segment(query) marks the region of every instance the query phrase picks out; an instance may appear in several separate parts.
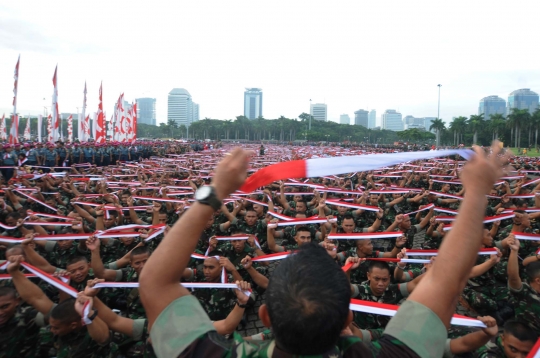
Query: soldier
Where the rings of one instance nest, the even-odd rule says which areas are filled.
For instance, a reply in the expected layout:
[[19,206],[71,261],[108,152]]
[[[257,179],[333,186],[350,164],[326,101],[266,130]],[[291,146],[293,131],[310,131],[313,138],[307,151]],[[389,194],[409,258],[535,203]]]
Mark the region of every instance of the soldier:
[[531,328],[522,322],[511,320],[505,323],[503,333],[494,337],[493,339],[484,346],[478,349],[475,353],[477,358],[509,358],[528,357],[535,343],[538,339],[538,333],[534,332]]
[[[82,321],[83,305],[74,299],[68,299],[56,305],[50,300],[46,296],[36,285],[29,281],[19,269],[22,256],[11,258],[7,269],[21,298],[36,310],[35,322],[41,321],[40,326],[48,320],[51,332],[54,336],[54,344],[58,357],[88,358],[103,357],[107,355],[109,350],[109,332],[105,323],[97,316],[97,312],[88,306],[90,314]],[[43,316],[38,315],[38,311]]]
[[[402,284],[390,284],[390,267],[386,262],[380,261],[372,261],[369,265],[367,276],[369,280],[358,284],[351,284],[352,297],[368,301],[390,304],[397,304],[411,293],[423,276],[422,275],[409,282]],[[362,329],[368,329],[385,328],[391,317],[355,312],[354,322]],[[357,258],[350,258],[353,263],[352,270],[356,269],[359,265],[361,260]]]
[[37,348],[36,344],[40,327],[35,319],[43,318],[43,316],[38,317],[38,312],[30,306],[23,306],[16,290],[11,287],[0,287],[0,356],[7,358],[24,357],[35,357]]
[[84,162],[87,163],[94,164],[95,162],[95,150],[91,147],[89,142],[85,142],[82,151],[83,152],[82,154],[84,158]]
[[[398,254],[403,248],[406,241],[405,237],[400,237],[396,239],[394,249],[390,252],[373,251],[373,245],[370,239],[362,240],[356,240],[356,248],[352,250],[352,248],[347,251],[338,253],[337,258],[340,262],[346,264],[357,260],[348,260],[355,257],[361,259],[370,258],[396,258]],[[351,283],[360,283],[368,280],[369,263],[365,260],[361,260],[360,263],[351,274],[351,270],[347,271]]]
[[394,231],[396,228],[404,234],[407,239],[406,248],[409,249],[413,248],[414,240],[414,236],[428,226],[430,222],[431,217],[433,214],[433,208],[431,208],[426,216],[422,220],[419,224],[415,225],[411,225],[411,218],[407,215],[401,214],[396,216],[394,223],[389,227],[388,227],[387,231]]
[[507,241],[511,251],[508,262],[508,286],[511,292],[518,302],[515,306],[516,319],[521,320],[529,324],[536,333],[540,335],[540,262],[535,262],[531,263],[526,267],[526,271],[529,278],[529,283],[522,282],[519,274],[518,259],[518,252],[520,248],[519,240],[516,239],[512,233]]
[[[11,167],[11,166],[15,167],[16,163],[17,163],[18,159],[16,154],[12,152],[12,146],[9,144],[5,144],[4,147],[4,152],[2,156],[2,165],[4,166]],[[14,173],[14,168],[2,168],[0,170],[3,176],[6,183],[13,177]]]
[[27,160],[27,164],[31,166],[35,166],[39,165],[38,162],[38,157],[39,155],[37,151],[34,147],[33,143],[25,143],[26,154]]
[[58,154],[58,159],[57,166],[64,166],[64,163],[68,157],[68,154],[65,147],[64,148],[64,143],[60,141],[58,141],[56,142],[57,146],[56,150]]
[[[353,216],[348,214],[344,216],[341,227],[337,227],[337,232],[340,233],[352,234],[353,233],[370,233],[378,231],[381,225],[383,217],[383,212],[381,208],[377,213],[376,218],[372,225],[369,227],[357,227]],[[355,240],[341,240],[340,244],[340,248],[343,250],[355,249],[356,244]],[[332,224],[332,230],[336,230],[336,225]]]
[[82,154],[82,150],[80,148],[79,143],[74,143],[72,148],[69,154],[70,155],[71,163],[74,164],[79,164],[81,161]]
[[312,238],[309,228],[302,226],[296,228],[296,234],[294,238],[295,243],[291,245],[282,246],[276,244],[274,236],[275,232],[275,220],[271,224],[267,226],[267,231],[268,249],[272,252],[276,252],[293,251],[298,249],[303,244],[311,242]]
[[38,165],[43,166],[45,163],[45,154],[47,150],[45,147],[44,147],[42,142],[38,142],[37,145],[37,149],[36,149],[38,156]]

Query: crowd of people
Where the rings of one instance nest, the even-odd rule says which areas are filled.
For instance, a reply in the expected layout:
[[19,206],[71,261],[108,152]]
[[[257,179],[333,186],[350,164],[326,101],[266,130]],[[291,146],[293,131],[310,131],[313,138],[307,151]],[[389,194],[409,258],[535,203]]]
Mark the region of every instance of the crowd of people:
[[[536,158],[508,157],[499,152],[499,147],[479,148],[468,164],[458,156],[420,160],[370,171],[311,178],[292,177],[271,182],[251,193],[238,190],[248,176],[275,163],[321,157],[335,157],[397,152],[400,148],[376,146],[303,146],[250,144],[192,143],[149,141],[132,143],[30,143],[0,146],[2,182],[0,198],[0,358],[5,357],[367,357],[527,357],[540,335],[540,162]],[[242,337],[237,331],[257,302],[262,304],[258,313],[267,329],[255,335]],[[469,317],[456,324],[456,312]]]

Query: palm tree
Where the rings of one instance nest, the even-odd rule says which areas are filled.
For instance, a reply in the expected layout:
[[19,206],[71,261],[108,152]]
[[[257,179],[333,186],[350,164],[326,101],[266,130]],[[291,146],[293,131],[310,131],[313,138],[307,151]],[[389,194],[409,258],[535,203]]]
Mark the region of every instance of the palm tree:
[[531,118],[530,112],[526,109],[522,109],[512,108],[511,112],[508,116],[509,124],[513,126],[513,130],[515,137],[515,141],[514,143],[515,147],[520,148],[521,146],[521,128],[529,122]]
[[459,145],[463,140],[462,135],[466,127],[467,118],[462,116],[454,118],[450,125],[450,129],[454,132],[455,145]]
[[505,117],[501,114],[492,114],[491,116],[490,114],[489,126],[493,134],[492,139],[494,140],[498,139],[499,135],[499,132],[502,131],[506,124]]
[[484,124],[484,116],[485,115],[482,114],[478,115],[471,115],[467,123],[470,129],[474,133],[473,138],[473,144],[477,144],[477,136],[479,129],[481,129]]
[[440,145],[440,135],[441,131],[445,130],[446,128],[445,122],[441,119],[439,118],[437,118],[433,120],[429,129],[430,130],[435,130],[436,132],[436,144],[438,148]]

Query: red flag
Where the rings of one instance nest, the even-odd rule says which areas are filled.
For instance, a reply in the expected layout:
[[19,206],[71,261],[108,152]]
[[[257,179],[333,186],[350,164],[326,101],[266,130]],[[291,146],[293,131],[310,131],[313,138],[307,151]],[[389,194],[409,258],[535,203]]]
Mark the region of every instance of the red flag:
[[12,120],[9,138],[9,142],[10,144],[14,144],[19,143],[18,136],[18,116],[15,114],[13,117],[13,122]]
[[131,135],[131,140],[132,142],[136,141],[137,137],[137,104],[136,101],[133,105],[133,107],[132,114],[133,112],[131,130],[132,130]]
[[13,144],[18,142],[18,119],[16,107],[17,103],[18,80],[19,74],[20,54],[15,68],[14,75],[14,87],[13,108],[14,106],[10,132],[9,139],[9,143]]

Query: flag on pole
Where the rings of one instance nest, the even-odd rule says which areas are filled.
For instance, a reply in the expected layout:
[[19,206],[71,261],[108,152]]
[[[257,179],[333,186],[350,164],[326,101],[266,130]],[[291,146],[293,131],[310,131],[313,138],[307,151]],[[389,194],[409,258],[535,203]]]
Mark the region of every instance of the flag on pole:
[[4,112],[0,121],[0,139],[2,140],[6,140],[7,138],[6,134],[5,119],[5,114]]
[[96,138],[96,131],[97,113],[95,112],[93,113],[92,122],[92,135],[91,135],[95,142]]
[[42,140],[42,117],[41,113],[38,117],[38,142],[41,142]]
[[136,141],[137,137],[137,103],[136,101],[133,105],[132,110],[132,117],[131,130],[132,128],[131,137],[131,141],[132,143]]
[[53,78],[53,83],[54,87],[52,101],[52,106],[51,110],[52,114],[52,126],[51,128],[52,132],[52,136],[51,140],[56,142],[59,138],[60,122],[60,115],[58,109],[58,101],[57,78],[57,66],[56,66]]
[[14,87],[13,94],[14,92],[13,103],[13,113],[11,126],[9,139],[9,143],[13,144],[18,143],[18,123],[17,108],[16,110],[17,104],[18,81],[19,74],[20,54],[18,60],[16,64],[14,75]]
[[14,144],[19,143],[18,136],[18,116],[16,115],[13,116],[13,122],[12,120],[11,127],[9,137],[9,142],[10,144]]
[[30,116],[28,116],[25,129],[24,134],[23,136],[25,140],[29,140],[31,139],[30,128]]
[[122,93],[119,97],[117,103],[115,107],[114,120],[114,139],[120,141],[121,139],[121,130],[122,126],[121,122],[123,121],[124,112],[123,103],[123,98],[124,94]]
[[71,142],[73,142],[73,117],[70,113],[70,116],[68,118],[68,140]]
[[90,120],[89,115],[87,115],[83,122],[83,141],[87,141],[89,139],[90,135]]
[[99,102],[97,116],[97,122],[94,123],[96,124],[95,139],[96,143],[105,143],[106,131],[104,120],[103,106],[102,101],[102,84],[100,85],[99,96]]

